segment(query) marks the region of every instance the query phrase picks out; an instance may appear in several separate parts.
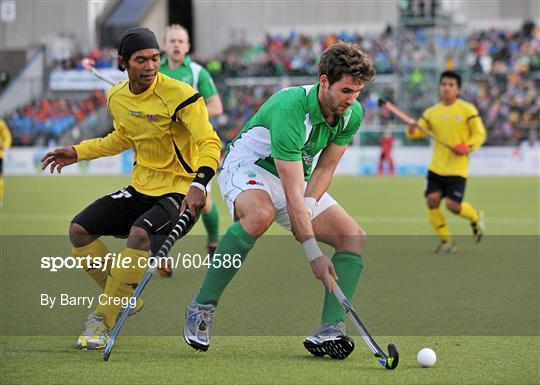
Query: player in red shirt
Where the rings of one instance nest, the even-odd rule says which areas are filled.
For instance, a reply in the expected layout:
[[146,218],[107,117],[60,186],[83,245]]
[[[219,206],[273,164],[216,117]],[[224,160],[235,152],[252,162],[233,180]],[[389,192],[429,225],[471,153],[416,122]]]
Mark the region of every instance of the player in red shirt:
[[381,152],[378,164],[378,175],[384,175],[384,161],[387,160],[389,167],[390,175],[395,175],[394,164],[391,152],[394,140],[390,132],[386,132],[380,139],[381,148]]

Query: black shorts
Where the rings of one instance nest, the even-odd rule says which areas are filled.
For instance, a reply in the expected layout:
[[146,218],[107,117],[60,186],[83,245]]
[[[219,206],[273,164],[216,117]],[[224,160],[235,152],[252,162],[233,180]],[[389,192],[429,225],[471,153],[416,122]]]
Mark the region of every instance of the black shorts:
[[98,199],[73,218],[72,223],[78,224],[87,230],[91,235],[100,236],[108,235],[127,239],[132,226],[144,228],[150,236],[153,253],[157,251],[180,217],[180,208],[184,195],[177,193],[172,193],[159,196],[150,196],[139,193],[131,185],[113,193]]
[[3,175],[3,159],[4,158],[0,157],[0,175]]
[[461,203],[464,197],[465,190],[466,184],[466,178],[459,176],[442,176],[435,173],[431,171],[428,171],[427,180],[427,185],[424,196],[434,192],[441,192],[442,197],[446,197],[457,202]]

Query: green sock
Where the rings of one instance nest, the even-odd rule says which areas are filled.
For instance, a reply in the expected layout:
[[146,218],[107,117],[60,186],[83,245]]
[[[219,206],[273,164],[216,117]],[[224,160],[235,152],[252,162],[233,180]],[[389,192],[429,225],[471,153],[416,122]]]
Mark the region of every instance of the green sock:
[[[256,241],[255,237],[249,234],[244,230],[239,221],[231,225],[223,236],[217,248],[213,258],[213,263],[208,270],[196,302],[203,304],[211,304],[216,305],[225,289],[243,264],[249,252],[253,247]],[[235,256],[240,258],[241,262],[240,266],[236,268],[231,264],[225,264],[227,259],[231,262]],[[221,268],[214,268],[215,260],[221,260]]]
[[207,213],[203,212],[202,216],[202,220],[208,235],[208,244],[214,244],[218,242],[219,226],[219,212],[216,204],[213,201],[211,210]]
[[[363,259],[361,255],[352,253],[340,252],[333,256],[332,261],[338,277],[338,281],[337,282],[345,295],[349,300],[352,298],[363,269]],[[321,323],[336,323],[343,320],[345,313],[343,306],[339,303],[334,294],[325,290],[325,296]]]

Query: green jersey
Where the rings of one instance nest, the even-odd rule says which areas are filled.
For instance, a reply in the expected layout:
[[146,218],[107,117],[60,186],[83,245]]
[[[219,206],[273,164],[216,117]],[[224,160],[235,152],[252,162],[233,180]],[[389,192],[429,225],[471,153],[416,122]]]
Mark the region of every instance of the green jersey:
[[168,58],[164,57],[161,62],[160,68],[160,72],[174,79],[187,83],[200,92],[200,93],[205,99],[218,93],[217,89],[209,72],[201,65],[191,60],[190,56],[186,56],[182,64],[173,70],[168,65]]
[[311,175],[313,160],[318,153],[332,143],[341,146],[349,144],[360,127],[363,116],[363,109],[361,104],[357,101],[345,111],[334,126],[330,126],[324,119],[318,100],[318,94],[319,84],[314,85],[293,87],[284,89],[271,96],[248,122],[239,134],[229,145],[227,151],[227,159],[252,162],[279,177],[275,164],[274,159],[293,161],[302,161],[303,165],[305,180],[309,180]]

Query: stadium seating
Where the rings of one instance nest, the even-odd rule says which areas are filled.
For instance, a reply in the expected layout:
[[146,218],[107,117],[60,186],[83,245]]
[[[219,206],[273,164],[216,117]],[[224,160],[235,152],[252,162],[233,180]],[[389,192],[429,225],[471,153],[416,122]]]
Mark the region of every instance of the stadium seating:
[[[231,48],[208,62],[208,67],[215,79],[224,101],[225,115],[213,122],[226,143],[270,95],[283,86],[278,79],[271,84],[263,83],[247,86],[226,86],[227,79],[253,77],[307,76],[311,78],[317,73],[317,64],[320,54],[330,45],[339,40],[357,43],[370,54],[379,75],[393,76],[399,66],[411,69],[406,91],[419,97],[414,99],[418,108],[428,106],[434,94],[418,87],[425,79],[425,73],[420,69],[415,69],[415,63],[420,63],[433,56],[433,47],[426,43],[425,31],[419,30],[402,37],[402,45],[399,50],[396,46],[396,31],[389,26],[381,34],[363,35],[356,33],[338,33],[311,35],[300,34],[293,31],[286,35],[267,35],[263,43],[241,48]],[[492,30],[472,32],[466,40],[456,38],[451,42],[441,40],[436,44],[452,44],[462,47],[465,54],[464,58],[448,59],[447,66],[451,68],[458,62],[465,65],[457,68],[471,75],[465,84],[463,97],[478,107],[489,131],[488,144],[516,144],[525,139],[536,140],[540,129],[540,104],[537,91],[540,87],[540,28],[531,23],[525,23],[520,30]],[[43,109],[46,103],[42,100],[20,109],[8,118],[15,135],[15,143],[32,144],[39,135],[46,134],[53,138],[66,130],[87,113],[88,108],[83,101],[75,101],[69,110],[76,115],[70,120],[66,116]],[[393,87],[376,87],[369,88],[360,97],[365,110],[365,125],[378,126],[394,122],[392,117],[379,113],[376,101],[379,96],[392,96],[398,91]],[[94,59],[98,68],[114,67],[114,50],[110,48],[95,49],[88,53],[75,53],[68,59],[56,62],[57,67],[83,70],[79,60],[87,56]]]
[[[478,107],[489,131],[487,144],[517,144],[524,140],[536,141],[540,131],[540,102],[537,91],[540,87],[540,28],[527,22],[520,30],[489,30],[470,33],[465,56],[467,72],[473,73],[464,88],[463,97]],[[421,29],[414,35],[405,36],[399,57],[395,43],[395,32],[389,27],[380,35],[364,36],[346,33],[311,36],[302,35],[292,32],[288,35],[267,35],[264,43],[246,48],[241,54],[236,51],[227,53],[222,61],[221,72],[216,75],[230,76],[312,75],[316,73],[316,65],[318,57],[328,45],[338,40],[342,40],[357,43],[372,56],[378,74],[394,74],[397,65],[413,67],[411,63],[420,63],[433,56],[432,47],[426,44]],[[219,130],[238,126],[245,122],[243,115],[250,115],[260,100],[253,96],[259,94],[269,96],[273,91],[266,86],[254,88],[237,87],[224,90],[227,125]],[[379,118],[383,124],[392,121],[384,116],[377,116],[376,95],[366,93],[360,97],[366,112],[365,124],[371,124]],[[412,82],[408,86],[413,88],[416,77],[420,83],[424,80],[423,72],[411,73]],[[452,44],[465,45],[467,41],[455,40]],[[456,66],[450,59],[447,66]]]
[[51,143],[55,143],[62,134],[84,119],[91,113],[102,107],[106,104],[105,94],[100,90],[96,90],[91,93],[85,98],[78,99],[72,98],[44,98],[33,102],[32,104],[19,108],[11,113],[7,118],[7,122],[12,132],[13,140],[14,145],[32,146],[33,145],[46,145]]

